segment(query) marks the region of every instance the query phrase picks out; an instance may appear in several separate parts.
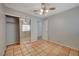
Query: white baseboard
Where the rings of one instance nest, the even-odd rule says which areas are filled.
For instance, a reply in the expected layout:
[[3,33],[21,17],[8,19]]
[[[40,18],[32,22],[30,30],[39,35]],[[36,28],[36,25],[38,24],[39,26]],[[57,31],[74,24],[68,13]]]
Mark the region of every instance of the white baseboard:
[[48,40],[48,41],[56,43],[56,44],[64,46],[72,49],[77,50],[79,51],[79,49],[77,48],[72,47],[67,45],[63,43],[58,42],[56,41]]

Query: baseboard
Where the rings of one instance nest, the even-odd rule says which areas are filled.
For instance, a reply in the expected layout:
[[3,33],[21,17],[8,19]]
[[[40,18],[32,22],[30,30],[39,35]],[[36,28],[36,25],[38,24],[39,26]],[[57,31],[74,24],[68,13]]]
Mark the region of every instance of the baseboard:
[[[71,49],[75,49],[73,50],[79,51],[79,49],[77,48],[72,47],[59,42],[50,40],[45,40],[48,41],[54,43],[58,45],[59,45],[70,48]],[[42,39],[44,40],[46,39]]]
[[12,43],[14,44],[6,45],[7,46],[18,45],[21,43]]

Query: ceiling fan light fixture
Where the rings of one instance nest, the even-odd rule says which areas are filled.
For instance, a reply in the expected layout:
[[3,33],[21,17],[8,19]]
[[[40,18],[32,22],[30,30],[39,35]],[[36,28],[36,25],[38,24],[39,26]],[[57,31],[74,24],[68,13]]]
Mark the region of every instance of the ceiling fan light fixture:
[[46,10],[47,14],[49,11],[50,10]]
[[40,16],[41,15],[44,13],[40,12]]
[[40,9],[40,12],[43,12],[43,9]]
[[57,8],[53,7],[48,8],[46,3],[41,3],[41,8],[37,10],[34,10],[34,12],[36,12],[41,15],[47,15],[50,10],[55,10]]
[[44,10],[42,9],[40,9],[40,15],[42,15]]

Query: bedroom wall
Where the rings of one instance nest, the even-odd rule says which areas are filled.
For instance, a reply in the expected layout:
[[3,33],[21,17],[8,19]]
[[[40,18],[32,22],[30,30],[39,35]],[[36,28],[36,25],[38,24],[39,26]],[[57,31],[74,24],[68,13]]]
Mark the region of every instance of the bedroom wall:
[[60,13],[49,17],[45,19],[48,20],[48,29],[49,31],[48,32],[49,36],[49,40],[53,42],[54,42],[65,45],[66,46],[76,49],[79,49],[79,6],[76,7],[71,9]]

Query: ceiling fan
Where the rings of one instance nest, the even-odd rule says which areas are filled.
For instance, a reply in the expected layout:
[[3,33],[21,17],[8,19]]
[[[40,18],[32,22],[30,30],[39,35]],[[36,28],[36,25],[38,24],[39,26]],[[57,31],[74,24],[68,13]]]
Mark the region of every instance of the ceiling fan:
[[51,10],[55,10],[57,8],[53,7],[48,8],[47,4],[45,3],[41,3],[41,8],[37,10],[34,10],[35,13],[38,13],[38,11],[40,15],[44,15],[50,11]]

